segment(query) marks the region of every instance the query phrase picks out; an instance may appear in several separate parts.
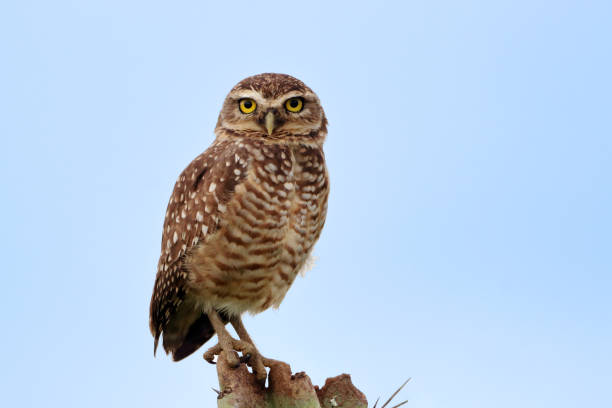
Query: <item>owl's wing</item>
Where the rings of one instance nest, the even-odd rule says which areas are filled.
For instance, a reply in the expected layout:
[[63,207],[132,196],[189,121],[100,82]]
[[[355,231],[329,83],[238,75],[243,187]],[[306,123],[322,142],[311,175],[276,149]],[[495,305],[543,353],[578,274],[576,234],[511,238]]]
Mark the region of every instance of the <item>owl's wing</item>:
[[170,320],[185,298],[187,274],[184,264],[185,254],[198,245],[205,245],[205,238],[217,231],[219,220],[225,211],[225,206],[234,194],[235,187],[245,178],[247,163],[243,149],[233,141],[217,142],[191,162],[178,178],[168,205],[163,229],[161,255],[150,305],[150,314],[149,323],[151,332],[155,338],[154,353],[160,336],[168,326]]

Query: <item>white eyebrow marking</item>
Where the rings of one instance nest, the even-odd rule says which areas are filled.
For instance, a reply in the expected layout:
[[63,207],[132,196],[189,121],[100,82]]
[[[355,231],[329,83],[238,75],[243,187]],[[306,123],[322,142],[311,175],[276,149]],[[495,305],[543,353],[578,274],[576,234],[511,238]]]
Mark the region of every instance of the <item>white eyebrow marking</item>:
[[255,100],[257,104],[265,104],[271,107],[278,107],[283,106],[286,100],[296,96],[302,97],[307,100],[316,100],[318,99],[314,93],[310,92],[291,91],[284,94],[274,99],[268,99],[264,98],[262,94],[254,90],[250,89],[240,89],[234,91],[230,94],[232,98],[240,99],[245,98],[250,98]]
[[237,90],[231,93],[231,97],[239,99],[245,98],[249,98],[253,99],[258,103],[263,101],[266,99],[258,92],[253,90],[247,89],[240,89],[242,90]]

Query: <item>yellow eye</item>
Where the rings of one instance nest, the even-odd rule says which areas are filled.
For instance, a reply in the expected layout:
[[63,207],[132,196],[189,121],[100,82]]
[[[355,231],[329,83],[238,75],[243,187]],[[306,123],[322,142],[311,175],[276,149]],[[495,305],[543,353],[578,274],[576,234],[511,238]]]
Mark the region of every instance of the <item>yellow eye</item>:
[[285,104],[286,109],[291,112],[295,113],[300,112],[303,108],[303,100],[302,98],[294,97],[296,98],[291,98],[286,101]]
[[246,114],[252,113],[256,109],[256,105],[255,101],[249,98],[244,98],[246,99],[241,99],[239,102],[239,107],[241,111],[242,112]]

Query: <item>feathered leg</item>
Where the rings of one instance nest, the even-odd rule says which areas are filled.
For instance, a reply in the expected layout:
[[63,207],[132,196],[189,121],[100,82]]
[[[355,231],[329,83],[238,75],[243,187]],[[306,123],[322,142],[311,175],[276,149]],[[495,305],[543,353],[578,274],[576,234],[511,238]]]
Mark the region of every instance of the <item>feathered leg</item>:
[[252,351],[248,353],[250,356],[247,363],[252,367],[256,376],[259,381],[265,381],[267,375],[265,367],[270,367],[272,362],[271,360],[263,357],[256,347],[253,341],[244,326],[240,316],[231,317],[230,321],[236,332],[241,340],[249,343],[252,347]]
[[219,355],[221,351],[226,351],[227,359],[228,364],[232,367],[236,367],[240,364],[241,360],[234,351],[238,351],[242,353],[244,357],[255,354],[256,350],[252,343],[246,341],[234,339],[225,328],[225,326],[217,311],[212,311],[207,314],[218,338],[218,344],[212,347],[205,352],[203,358],[211,364],[215,364],[214,359],[215,355]]

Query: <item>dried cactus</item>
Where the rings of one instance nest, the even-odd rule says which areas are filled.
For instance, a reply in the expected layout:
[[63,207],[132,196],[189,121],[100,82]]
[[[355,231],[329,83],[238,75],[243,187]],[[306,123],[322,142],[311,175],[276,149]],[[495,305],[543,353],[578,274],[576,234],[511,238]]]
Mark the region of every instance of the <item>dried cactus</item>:
[[[227,363],[224,351],[217,360],[217,369],[220,388],[218,392],[218,408],[367,408],[368,403],[365,395],[352,384],[350,375],[344,374],[327,379],[323,387],[313,386],[309,377],[303,372],[292,374],[289,364],[279,361],[272,361],[268,378],[268,386],[259,383],[244,363],[236,368],[231,368]],[[381,408],[385,408],[406,383],[403,384]],[[408,401],[405,401],[392,408],[396,408]]]

